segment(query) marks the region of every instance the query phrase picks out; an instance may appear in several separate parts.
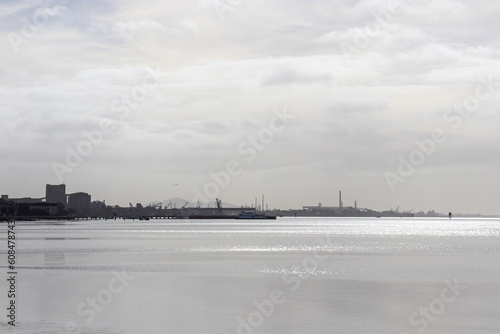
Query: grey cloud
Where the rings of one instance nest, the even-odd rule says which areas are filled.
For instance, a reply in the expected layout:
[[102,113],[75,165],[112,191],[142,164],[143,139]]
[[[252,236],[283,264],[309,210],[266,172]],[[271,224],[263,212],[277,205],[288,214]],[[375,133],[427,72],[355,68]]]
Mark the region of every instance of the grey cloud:
[[332,75],[328,73],[314,73],[316,74],[308,73],[299,73],[301,72],[296,70],[290,69],[281,69],[263,79],[261,84],[264,86],[285,85],[298,84],[313,84],[315,83],[327,85],[332,85],[334,79]]
[[[339,46],[342,42],[352,43],[357,31],[373,20],[372,12],[387,8],[386,1],[244,1],[220,21],[210,2],[191,1],[105,2],[72,2],[14,54],[7,39],[1,40],[0,85],[1,106],[0,147],[2,154],[2,185],[7,193],[29,188],[24,185],[26,171],[45,184],[56,179],[49,162],[64,159],[66,146],[73,146],[83,139],[82,131],[95,128],[102,118],[112,118],[116,127],[82,164],[67,177],[69,183],[92,186],[95,191],[108,194],[110,203],[127,204],[126,186],[117,186],[114,196],[103,184],[107,177],[117,182],[127,176],[134,185],[150,180],[144,191],[148,196],[169,197],[154,185],[174,179],[193,185],[209,180],[208,172],[221,170],[230,159],[246,160],[236,151],[239,144],[268,126],[274,109],[286,107],[297,119],[279,132],[254,161],[245,165],[245,173],[228,188],[235,202],[243,202],[248,192],[289,193],[290,184],[304,192],[275,199],[277,205],[283,207],[301,206],[312,197],[330,196],[328,191],[345,182],[345,186],[380,194],[388,194],[382,172],[396,168],[399,155],[408,155],[415,147],[414,140],[426,138],[435,127],[443,127],[451,137],[416,173],[419,182],[409,180],[394,194],[374,196],[366,206],[383,209],[389,206],[389,196],[407,208],[427,204],[427,193],[420,188],[429,185],[446,188],[441,174],[451,169],[458,179],[467,180],[467,165],[489,171],[491,178],[500,161],[496,150],[498,139],[498,89],[454,132],[441,116],[446,109],[472,95],[481,76],[498,75],[500,49],[497,40],[499,3],[495,2],[435,1],[404,3],[390,22],[347,62]],[[165,79],[122,120],[113,112],[113,103],[142,83],[145,67],[159,68]],[[19,18],[35,9],[31,3],[4,2],[1,6],[0,34],[23,33]],[[457,201],[455,212],[474,204]],[[409,203],[405,193],[414,193],[416,203]],[[477,174],[479,184],[489,184]]]

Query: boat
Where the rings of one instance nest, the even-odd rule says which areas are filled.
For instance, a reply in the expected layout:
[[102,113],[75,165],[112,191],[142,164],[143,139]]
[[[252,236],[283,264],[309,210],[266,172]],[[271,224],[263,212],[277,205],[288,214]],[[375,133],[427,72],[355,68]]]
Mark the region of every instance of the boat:
[[253,212],[242,211],[242,212],[233,218],[238,219],[276,219],[276,216],[266,216],[264,213],[264,215]]

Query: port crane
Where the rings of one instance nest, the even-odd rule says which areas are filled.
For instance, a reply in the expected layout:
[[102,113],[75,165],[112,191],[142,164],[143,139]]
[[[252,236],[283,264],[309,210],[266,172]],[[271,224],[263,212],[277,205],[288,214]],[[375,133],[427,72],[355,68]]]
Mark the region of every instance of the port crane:
[[216,198],[216,204],[217,210],[218,212],[222,212],[222,201],[220,199]]
[[150,206],[151,208],[156,209],[161,209],[162,205],[162,203],[160,202],[158,203],[152,203]]

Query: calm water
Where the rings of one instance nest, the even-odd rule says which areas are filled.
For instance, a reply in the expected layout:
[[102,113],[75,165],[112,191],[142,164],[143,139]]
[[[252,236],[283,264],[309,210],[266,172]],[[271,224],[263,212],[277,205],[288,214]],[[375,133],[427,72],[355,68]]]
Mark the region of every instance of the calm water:
[[7,252],[5,223],[1,224],[0,267],[1,333],[222,333],[428,333],[500,333],[500,221],[489,219],[392,219],[282,218],[275,221],[248,222],[240,221],[204,221],[182,220],[138,222],[125,221],[17,223],[17,327],[7,326]]

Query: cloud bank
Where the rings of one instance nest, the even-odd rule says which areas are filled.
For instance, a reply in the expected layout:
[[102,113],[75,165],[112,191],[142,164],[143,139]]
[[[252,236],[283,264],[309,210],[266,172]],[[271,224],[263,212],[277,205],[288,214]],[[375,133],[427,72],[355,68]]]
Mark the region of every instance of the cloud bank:
[[[86,191],[108,203],[145,202],[173,197],[194,198],[193,190],[211,182],[210,174],[225,169],[228,161],[239,161],[243,170],[217,195],[229,203],[250,204],[264,193],[271,208],[294,208],[313,204],[336,205],[338,190],[343,190],[345,204],[378,209],[397,208],[499,214],[496,200],[500,194],[499,115],[495,108],[500,103],[498,21],[499,2],[433,1],[418,2],[368,1],[243,1],[231,4],[225,1],[85,1],[53,0],[40,2],[10,1],[0,3],[0,99],[0,158],[1,192],[13,196],[43,196],[44,184],[61,182],[52,164],[66,164],[68,148],[76,150],[87,133],[100,129],[103,119],[111,120],[113,127],[80,163],[62,176],[70,191]],[[410,176],[390,187],[384,173],[396,173],[402,157],[406,159],[418,148],[416,142],[431,138],[434,129],[442,129],[447,137]],[[237,149],[268,127],[275,110],[284,110],[295,117],[261,149],[250,163]],[[483,80],[490,83],[479,91],[484,97],[470,113],[455,107],[471,102]],[[141,89],[146,79],[153,89]],[[151,70],[161,79],[155,81]]]

